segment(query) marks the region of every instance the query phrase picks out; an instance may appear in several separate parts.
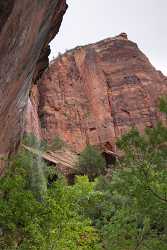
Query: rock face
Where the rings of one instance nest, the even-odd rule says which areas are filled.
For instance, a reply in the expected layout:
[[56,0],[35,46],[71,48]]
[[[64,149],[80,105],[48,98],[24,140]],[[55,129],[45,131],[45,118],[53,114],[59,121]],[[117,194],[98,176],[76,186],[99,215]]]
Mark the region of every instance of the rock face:
[[42,78],[38,84],[39,97],[38,114],[41,126],[41,133],[44,138],[51,140],[58,135],[74,148],[73,149],[78,152],[84,148],[86,144],[100,145],[109,150],[116,151],[115,142],[117,138],[134,126],[142,132],[145,127],[151,127],[155,125],[157,121],[166,119],[157,110],[158,97],[167,92],[167,83],[166,79],[161,72],[156,71],[147,58],[139,49],[136,44],[128,39],[126,34],[123,33],[118,36],[113,38],[109,38],[98,43],[76,48],[61,55],[55,60],[51,62],[49,69],[44,73]]
[[32,82],[36,82],[42,74],[44,70],[48,65],[49,43],[56,34],[58,32],[62,19],[67,7],[65,0],[0,0],[0,56],[1,60],[0,67],[0,145],[0,156],[6,156],[15,150],[22,134],[24,126],[24,121],[25,111]]
[[39,99],[39,95],[37,85],[33,85],[31,91],[31,95],[29,99],[28,98],[28,103],[26,112],[26,116],[25,131],[29,134],[33,133],[37,138],[41,139],[42,137],[39,118],[37,110],[38,112]]

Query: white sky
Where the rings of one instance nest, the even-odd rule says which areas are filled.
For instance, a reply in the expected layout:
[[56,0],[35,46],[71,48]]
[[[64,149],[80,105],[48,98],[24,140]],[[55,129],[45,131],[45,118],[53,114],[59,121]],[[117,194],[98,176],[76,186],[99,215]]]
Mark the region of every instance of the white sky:
[[139,47],[149,58],[153,65],[167,75],[167,4],[167,0],[67,0],[69,7],[66,13],[59,33],[51,44],[51,51],[50,60],[57,56],[58,52],[63,53],[66,49],[70,49],[79,45],[87,45],[85,44],[96,42],[103,39],[117,35],[122,32],[126,32],[130,40],[136,41]]

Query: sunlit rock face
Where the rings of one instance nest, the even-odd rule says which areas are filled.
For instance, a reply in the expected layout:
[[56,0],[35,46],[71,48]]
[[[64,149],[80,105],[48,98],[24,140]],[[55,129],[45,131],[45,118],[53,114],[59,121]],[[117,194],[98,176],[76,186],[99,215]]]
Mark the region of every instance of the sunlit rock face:
[[41,134],[45,139],[52,140],[57,134],[68,143],[75,151],[79,152],[89,143],[93,145],[100,145],[114,151],[116,150],[115,143],[118,138],[132,127],[137,127],[142,133],[145,127],[151,127],[155,125],[158,120],[164,120],[164,118],[157,110],[157,105],[159,97],[163,94],[167,93],[167,83],[166,79],[161,72],[156,71],[147,58],[139,49],[137,45],[132,41],[128,40],[127,35],[123,33],[116,37],[107,39],[94,44],[76,48],[61,55],[55,60],[51,64],[44,74],[38,84],[39,103],[38,108],[38,114],[41,126]]
[[0,156],[6,156],[16,149],[25,126],[24,124],[26,109],[28,101],[29,91],[33,82],[34,83],[40,78],[43,72],[48,65],[48,56],[50,52],[48,45],[58,31],[64,14],[67,7],[65,0],[1,0],[0,3],[0,101]]

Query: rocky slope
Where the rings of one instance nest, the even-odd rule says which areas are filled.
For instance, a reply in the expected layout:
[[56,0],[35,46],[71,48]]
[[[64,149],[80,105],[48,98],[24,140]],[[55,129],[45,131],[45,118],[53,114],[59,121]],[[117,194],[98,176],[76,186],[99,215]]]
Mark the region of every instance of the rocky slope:
[[0,101],[1,99],[0,108],[0,156],[6,156],[5,157],[16,149],[23,131],[25,111],[28,100],[29,91],[33,82],[40,78],[44,70],[48,65],[48,56],[50,51],[48,45],[52,38],[55,36],[59,29],[62,19],[67,7],[65,0],[0,0],[0,56],[1,60],[0,67]]
[[[71,145],[74,150],[78,152],[82,150],[86,144],[100,145],[109,150],[116,151],[115,140],[119,137],[133,126],[137,127],[142,132],[145,127],[153,127],[158,120],[164,120],[164,118],[156,109],[159,96],[166,93],[167,95],[167,83],[166,79],[161,72],[155,70],[145,55],[141,52],[136,44],[128,39],[126,34],[123,33],[118,36],[113,38],[109,38],[98,43],[76,48],[65,53],[52,62],[49,68],[43,75],[42,79],[38,82],[38,86],[36,90],[37,95],[32,94],[31,98],[35,101],[34,112],[37,112],[40,122],[40,127],[37,121],[34,126],[37,134],[40,134],[49,141],[58,135]],[[28,124],[29,131],[33,130],[32,125],[36,118],[29,120]]]

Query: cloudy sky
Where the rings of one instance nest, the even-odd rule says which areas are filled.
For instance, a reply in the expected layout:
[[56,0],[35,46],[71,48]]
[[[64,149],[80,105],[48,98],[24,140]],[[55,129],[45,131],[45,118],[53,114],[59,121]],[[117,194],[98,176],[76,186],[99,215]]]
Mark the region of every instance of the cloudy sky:
[[67,49],[70,49],[79,45],[83,45],[101,40],[105,38],[115,36],[122,32],[126,32],[130,40],[132,40],[138,43],[139,47],[149,58],[152,64],[158,69],[162,70],[167,76],[167,0],[67,0],[69,7],[66,13],[59,33],[56,38],[52,41],[51,46],[52,51],[50,59],[57,56],[58,52],[63,52]]

